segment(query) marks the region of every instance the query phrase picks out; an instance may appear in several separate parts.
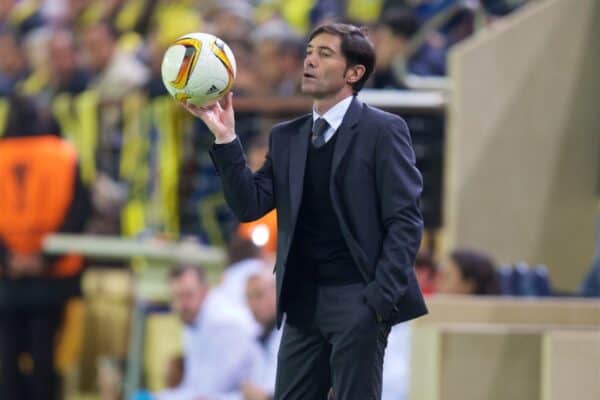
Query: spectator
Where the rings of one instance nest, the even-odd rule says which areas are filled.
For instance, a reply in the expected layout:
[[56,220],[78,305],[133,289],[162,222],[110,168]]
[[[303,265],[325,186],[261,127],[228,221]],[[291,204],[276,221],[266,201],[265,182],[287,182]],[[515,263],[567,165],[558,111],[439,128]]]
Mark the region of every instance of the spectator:
[[263,269],[266,265],[261,258],[261,251],[250,239],[242,237],[233,232],[227,246],[227,251],[229,264],[223,273],[221,281],[219,285],[215,287],[208,301],[216,308],[227,309],[238,317],[239,321],[241,322],[253,333],[257,332],[259,328],[251,313],[246,300],[245,286],[248,277]]
[[251,95],[259,91],[258,88],[261,84],[257,77],[257,61],[252,43],[248,38],[229,41],[228,43],[232,51],[235,56],[237,68],[236,77],[232,91],[241,96]]
[[458,249],[451,253],[450,259],[442,269],[437,292],[447,294],[482,295],[498,295],[500,292],[498,279],[494,263],[489,256],[481,252],[469,249]]
[[[55,134],[56,124],[44,121],[31,100],[14,94],[9,101],[10,111],[5,131],[0,140],[0,351],[1,377],[0,398],[9,400],[56,399],[57,381],[54,369],[54,342],[65,304],[70,298],[80,295],[80,276],[83,265],[81,257],[75,255],[47,256],[42,253],[42,243],[45,236],[55,232],[74,233],[82,231],[88,212],[88,197],[79,177],[76,150]],[[30,384],[25,384],[18,360],[23,351],[31,355],[34,367]]]
[[282,73],[282,77],[277,88],[278,95],[289,96],[300,94],[300,77],[302,74],[302,69],[304,53],[304,44],[300,39],[293,37],[281,40],[279,44],[279,62]]
[[394,11],[385,15],[378,24],[375,33],[375,43],[377,61],[372,80],[372,87],[377,89],[390,88],[405,88],[403,81],[403,76],[406,72],[406,65],[410,56],[409,51],[409,43],[412,38],[419,29],[419,23],[416,17],[409,11]]
[[93,74],[91,86],[98,91],[101,98],[111,100],[118,99],[135,89],[143,86],[149,78],[149,71],[133,54],[119,49],[118,44],[119,33],[109,24],[105,22],[100,22],[89,27],[85,30],[83,38],[83,53],[87,61],[87,65]]
[[205,31],[211,32],[225,41],[236,40],[242,40],[248,37],[253,27],[252,23],[253,7],[247,0],[221,0],[214,3],[213,7],[206,14],[206,20],[210,22]]
[[304,49],[304,44],[291,31],[289,27],[279,20],[274,20],[258,28],[253,32],[254,46],[257,60],[256,73],[260,84],[256,89],[256,94],[287,96],[297,94],[299,87]]
[[29,73],[26,58],[19,44],[16,36],[9,30],[0,32],[0,97],[8,96],[15,88],[18,82],[26,78]]
[[173,389],[168,389],[154,394],[157,400],[223,399],[241,389],[241,384],[249,378],[256,359],[256,354],[252,337],[246,326],[240,323],[237,318],[231,315],[228,309],[215,306],[206,301],[210,293],[202,267],[179,266],[172,269],[169,276],[169,285],[172,298],[172,307],[184,324],[183,341],[184,372],[181,384]]
[[123,139],[123,109],[118,101],[131,94],[137,89],[141,89],[149,78],[149,72],[133,53],[120,50],[117,45],[119,34],[111,25],[105,22],[100,22],[90,26],[85,30],[83,38],[83,55],[92,74],[90,88],[96,91],[99,97],[98,112],[98,137],[94,150],[97,172],[92,187],[94,203],[94,213],[90,227],[90,232],[116,235],[121,233],[121,213],[124,205],[128,199],[128,186],[121,173],[121,154],[131,142]]
[[243,400],[268,400],[273,398],[275,383],[278,350],[281,338],[281,330],[276,329],[276,292],[274,275],[266,268],[248,278],[246,285],[246,296],[248,304],[254,318],[260,325],[261,331],[257,339],[259,350],[259,358],[258,367],[254,371],[251,378],[242,385]]
[[[60,29],[43,34],[50,37],[39,40],[44,42],[44,48],[40,50],[43,55],[41,64],[36,67],[36,72],[29,77],[23,84],[23,91],[31,95],[35,95],[37,103],[44,106],[46,112],[51,113],[54,105],[53,101],[60,93],[76,94],[80,93],[86,89],[90,78],[88,72],[79,66],[74,37],[71,31],[66,29]],[[70,135],[74,132],[64,132]]]
[[64,92],[74,94],[79,93],[86,89],[89,82],[89,73],[82,68],[78,64],[76,48],[74,36],[69,30],[61,29],[53,32],[49,40],[48,47],[49,86],[54,94]]

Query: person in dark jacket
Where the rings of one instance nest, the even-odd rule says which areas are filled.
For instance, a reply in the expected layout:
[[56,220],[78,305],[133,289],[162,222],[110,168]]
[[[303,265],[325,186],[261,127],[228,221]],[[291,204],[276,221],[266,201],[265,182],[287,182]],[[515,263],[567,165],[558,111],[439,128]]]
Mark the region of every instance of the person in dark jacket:
[[[54,341],[66,301],[80,294],[80,277],[84,261],[80,256],[72,254],[57,257],[45,255],[41,249],[44,236],[56,232],[73,233],[82,231],[89,208],[89,199],[79,176],[76,150],[56,134],[57,125],[41,115],[32,101],[18,95],[12,95],[9,101],[8,119],[3,134],[0,138],[0,372],[0,398],[8,400],[56,400],[57,381],[54,369]],[[23,372],[19,367],[18,359],[22,353],[29,353],[34,361],[30,384],[25,385]]]
[[404,119],[359,102],[356,96],[375,67],[374,48],[359,27],[343,24],[321,25],[311,33],[306,49],[301,90],[314,99],[312,113],[274,126],[271,131],[268,154],[262,167],[255,174],[248,168],[242,148],[235,132],[232,93],[228,95],[223,106],[218,104],[202,107],[184,104],[189,111],[203,120],[215,136],[215,143],[210,152],[223,183],[226,200],[240,221],[252,221],[277,208],[278,231],[276,264],[277,322],[280,326],[285,312],[286,318],[278,359],[278,366],[274,399],[324,400],[332,386],[335,400],[380,399],[384,350],[391,325],[421,316],[427,312],[413,269],[414,260],[422,235],[423,223],[418,204],[422,188],[422,178],[416,167],[410,134]]

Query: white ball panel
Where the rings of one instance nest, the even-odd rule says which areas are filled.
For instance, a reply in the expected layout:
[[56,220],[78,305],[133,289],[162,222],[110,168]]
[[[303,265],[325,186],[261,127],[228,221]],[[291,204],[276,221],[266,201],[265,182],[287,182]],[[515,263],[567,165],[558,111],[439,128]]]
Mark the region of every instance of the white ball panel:
[[[177,76],[185,55],[186,48],[182,45],[174,45],[168,48],[164,56],[161,69],[163,82],[171,95],[175,96],[179,93],[184,94],[190,97],[189,101],[195,104],[205,104],[213,102],[222,96],[230,81],[229,72],[212,48],[214,41],[219,39],[212,35],[204,33],[192,33],[183,36],[177,40],[189,38],[198,40],[202,43],[200,52],[190,73],[185,87],[181,90],[173,87],[172,82]],[[233,77],[235,77],[237,67],[232,51],[224,42],[219,41],[223,43],[222,49],[232,67]]]

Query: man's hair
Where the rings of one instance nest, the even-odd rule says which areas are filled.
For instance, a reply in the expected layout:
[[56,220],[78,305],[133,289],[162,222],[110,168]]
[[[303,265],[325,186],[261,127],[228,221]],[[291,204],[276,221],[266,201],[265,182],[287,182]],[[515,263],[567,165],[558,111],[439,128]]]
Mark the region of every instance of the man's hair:
[[204,269],[200,266],[193,265],[187,264],[177,264],[172,266],[168,274],[168,280],[172,281],[179,278],[189,271],[194,272],[201,283],[206,283],[206,275]]
[[461,248],[453,251],[450,256],[458,268],[463,279],[470,280],[474,283],[474,295],[498,295],[500,292],[499,282],[495,267],[494,261],[485,253],[471,249]]
[[346,60],[346,68],[362,64],[365,68],[365,72],[361,79],[356,82],[352,85],[353,93],[356,95],[362,88],[370,76],[375,66],[375,51],[373,45],[368,39],[365,33],[366,29],[357,27],[353,25],[340,23],[334,23],[330,24],[322,25],[312,31],[309,37],[309,42],[315,37],[320,34],[325,33],[337,36],[341,38],[341,51]]

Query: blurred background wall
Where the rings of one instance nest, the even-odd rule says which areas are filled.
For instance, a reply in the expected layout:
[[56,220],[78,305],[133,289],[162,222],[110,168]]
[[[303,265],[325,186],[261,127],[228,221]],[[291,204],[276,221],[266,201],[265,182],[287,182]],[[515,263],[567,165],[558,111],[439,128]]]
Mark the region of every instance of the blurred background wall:
[[[444,213],[445,217],[445,248],[449,249],[465,245],[488,249],[501,263],[517,259],[548,265],[556,287],[571,290],[576,287],[589,264],[594,245],[594,222],[600,174],[600,114],[596,111],[600,98],[600,53],[597,48],[600,38],[600,3],[596,0],[549,0],[535,3],[455,47],[449,58],[452,94],[448,112]],[[486,71],[486,79],[479,79],[480,71]]]

